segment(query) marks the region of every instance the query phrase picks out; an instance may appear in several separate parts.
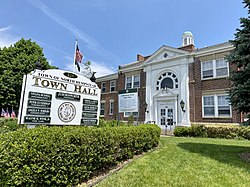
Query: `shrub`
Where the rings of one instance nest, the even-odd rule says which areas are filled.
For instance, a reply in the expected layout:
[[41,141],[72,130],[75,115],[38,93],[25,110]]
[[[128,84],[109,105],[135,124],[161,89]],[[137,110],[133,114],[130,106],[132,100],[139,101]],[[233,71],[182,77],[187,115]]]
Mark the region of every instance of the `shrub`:
[[17,119],[15,118],[0,118],[0,134],[3,133],[5,133],[15,131],[20,128],[26,127],[24,126],[26,125],[21,125],[17,124]]
[[149,150],[158,145],[160,134],[160,128],[155,125],[143,125],[134,127],[104,128],[70,127],[39,127],[32,129],[21,129],[15,132],[3,134],[0,135],[0,161],[1,165],[0,176],[0,186],[70,186],[75,185],[85,180],[87,180],[101,170],[106,169],[120,161],[128,158],[132,158],[134,154]]
[[238,135],[239,133],[239,137],[245,139],[250,140],[250,126],[245,127],[239,128]]
[[187,136],[191,136],[190,129],[190,127],[181,126],[177,126],[174,130],[174,135],[178,137],[180,137],[185,136],[183,137]]
[[206,130],[207,130],[205,126],[203,125],[192,125],[190,131],[190,135],[194,137],[207,137],[207,134]]
[[250,140],[250,127],[239,126],[233,127],[225,127],[217,126],[219,127],[214,126],[194,125],[190,127],[183,127],[177,126],[174,131],[174,135],[179,137],[182,136],[199,137],[218,138],[237,139],[245,139]]
[[239,128],[237,127],[217,127],[210,126],[206,127],[207,132],[207,136],[213,138],[222,138],[233,139],[238,138],[238,132]]

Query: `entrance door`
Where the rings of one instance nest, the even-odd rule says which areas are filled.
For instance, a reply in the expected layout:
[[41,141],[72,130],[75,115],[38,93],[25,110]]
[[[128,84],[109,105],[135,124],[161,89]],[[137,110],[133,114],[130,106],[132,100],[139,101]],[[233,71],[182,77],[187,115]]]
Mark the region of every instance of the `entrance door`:
[[158,108],[158,124],[161,125],[161,128],[164,129],[171,131],[174,129],[175,123],[176,121],[175,116],[174,103],[172,102],[161,102],[163,103],[159,103]]

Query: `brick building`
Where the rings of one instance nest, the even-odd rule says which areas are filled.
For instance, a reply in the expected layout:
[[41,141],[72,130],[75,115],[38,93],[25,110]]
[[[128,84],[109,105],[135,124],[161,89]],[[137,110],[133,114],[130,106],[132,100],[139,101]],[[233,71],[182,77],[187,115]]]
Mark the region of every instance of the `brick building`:
[[148,56],[137,55],[137,61],[125,65],[119,66],[117,73],[98,78],[97,83],[102,91],[100,113],[105,119],[114,119],[127,120],[130,115],[137,117],[138,112],[128,113],[130,112],[118,113],[118,91],[134,88],[138,88],[139,108],[139,121],[144,122],[153,122],[161,126],[165,125],[168,122],[173,122],[173,126],[168,125],[168,129],[176,125],[189,125],[192,123],[236,123],[240,122],[240,115],[235,112],[231,107],[227,99],[228,95],[227,91],[230,86],[229,75],[230,69],[229,64],[224,58],[234,47],[228,42],[199,49],[195,49],[194,42],[194,38],[191,32],[185,32],[182,37],[183,45],[179,49],[164,45],[157,50],[152,55]]

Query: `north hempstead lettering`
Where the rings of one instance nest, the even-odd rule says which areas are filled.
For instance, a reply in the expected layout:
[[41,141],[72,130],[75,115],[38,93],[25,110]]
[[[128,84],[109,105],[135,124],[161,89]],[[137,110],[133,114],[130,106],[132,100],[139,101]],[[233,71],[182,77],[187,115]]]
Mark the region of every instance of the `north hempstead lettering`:
[[[81,85],[75,84],[69,84],[58,81],[56,81],[48,79],[44,79],[40,77],[36,77],[34,76],[33,78],[34,82],[33,86],[45,88],[57,90],[72,92],[89,95],[97,96],[97,89],[83,86]],[[71,86],[73,85],[73,87]]]

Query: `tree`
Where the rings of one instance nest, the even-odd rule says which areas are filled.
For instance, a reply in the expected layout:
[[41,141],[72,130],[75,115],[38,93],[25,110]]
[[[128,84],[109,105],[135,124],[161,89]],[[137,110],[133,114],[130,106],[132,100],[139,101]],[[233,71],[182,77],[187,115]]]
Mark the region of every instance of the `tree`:
[[[231,85],[229,96],[230,94],[230,101],[232,106],[240,112],[244,114],[248,114],[248,120],[245,124],[250,126],[250,69],[250,15],[246,18],[241,18],[240,21],[241,25],[241,29],[237,29],[235,35],[235,40],[230,41],[234,47],[234,48],[227,57],[228,62],[229,61],[232,68],[233,69],[230,75],[230,78],[232,82],[232,87]],[[250,0],[244,0],[245,8],[248,8],[248,16],[250,13]]]
[[35,69],[35,63],[39,60],[42,65],[42,69],[51,69],[57,67],[50,66],[45,57],[44,56],[42,48],[34,42],[30,40],[26,40],[22,38],[22,39],[9,47],[0,48],[0,107],[5,109],[8,108],[10,112],[12,108],[16,111],[18,110],[19,106],[23,77],[23,75],[28,73]]

